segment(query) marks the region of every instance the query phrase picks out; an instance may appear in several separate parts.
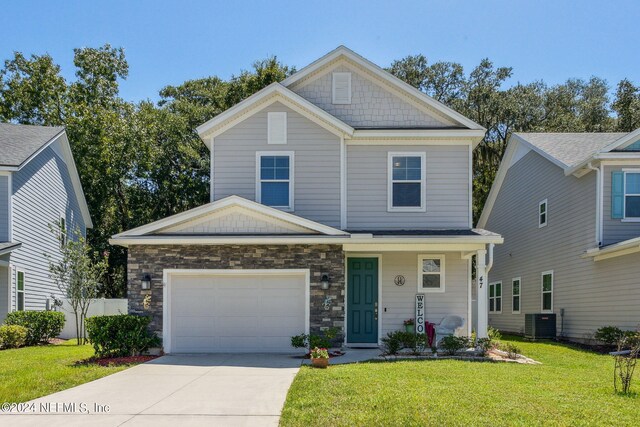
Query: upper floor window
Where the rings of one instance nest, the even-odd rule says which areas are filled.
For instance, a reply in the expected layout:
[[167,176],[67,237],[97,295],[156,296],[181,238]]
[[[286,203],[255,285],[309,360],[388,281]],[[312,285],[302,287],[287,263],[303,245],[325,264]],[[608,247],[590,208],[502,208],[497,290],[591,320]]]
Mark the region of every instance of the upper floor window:
[[17,270],[16,275],[16,287],[17,293],[16,297],[17,301],[17,305],[16,309],[19,311],[25,311],[25,291],[24,287],[25,283],[25,272]]
[[625,218],[640,218],[640,172],[625,172],[624,198],[625,214]]
[[541,306],[543,312],[549,312],[553,310],[553,285],[554,287],[553,278],[553,271],[549,271],[547,272],[543,272],[541,281],[542,283],[542,301]]
[[418,257],[418,292],[444,292],[445,288],[445,257],[442,255],[422,255]]
[[257,175],[258,179],[256,192],[257,194],[257,201],[265,205],[287,210],[293,210],[293,152],[257,152]]
[[351,72],[334,72],[332,76],[332,104],[351,104]]
[[544,227],[547,225],[548,213],[548,204],[547,199],[545,199],[539,203],[538,215],[539,217],[539,228]]
[[520,314],[520,302],[521,282],[520,277],[512,279],[512,314]]
[[489,312],[491,313],[500,314],[502,307],[502,282],[495,282],[489,284]]
[[388,166],[388,211],[422,212],[426,211],[425,194],[426,181],[425,176],[425,153],[389,153]]
[[59,220],[59,237],[60,247],[61,249],[66,245],[67,241],[67,237],[66,220],[63,213],[62,215],[61,213]]
[[268,112],[268,144],[287,144],[287,112]]

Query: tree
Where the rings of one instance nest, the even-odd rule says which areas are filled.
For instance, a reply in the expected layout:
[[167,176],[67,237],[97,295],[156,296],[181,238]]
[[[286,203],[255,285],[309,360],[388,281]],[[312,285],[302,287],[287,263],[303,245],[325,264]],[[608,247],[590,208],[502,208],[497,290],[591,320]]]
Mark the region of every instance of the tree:
[[617,121],[616,130],[624,132],[630,132],[640,127],[640,88],[633,85],[633,83],[627,79],[623,79],[618,85],[614,101],[611,108],[617,113]]
[[61,239],[64,232],[59,226],[52,226],[51,230],[56,236],[61,246],[61,257],[55,258],[49,254],[45,254],[49,262],[49,268],[50,276],[67,299],[74,313],[76,330],[77,344],[86,344],[86,335],[84,325],[87,312],[92,300],[98,296],[98,290],[102,279],[107,268],[107,256],[100,256],[89,246],[79,230],[75,229],[71,239]]

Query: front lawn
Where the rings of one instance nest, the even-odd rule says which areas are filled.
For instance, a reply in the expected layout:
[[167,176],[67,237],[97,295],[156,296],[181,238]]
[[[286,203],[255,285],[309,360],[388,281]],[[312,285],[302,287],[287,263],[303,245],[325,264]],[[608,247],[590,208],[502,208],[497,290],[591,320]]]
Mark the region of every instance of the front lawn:
[[515,342],[525,355],[539,361],[543,365],[524,365],[512,363],[490,363],[449,360],[435,361],[409,361],[337,365],[325,370],[302,367],[288,394],[281,420],[282,426],[313,425],[582,425],[637,425],[640,414],[640,372],[636,372],[632,390],[638,393],[630,397],[617,395],[613,391],[613,362],[610,356],[597,354],[558,343],[529,343],[510,336],[507,341]]
[[0,351],[0,402],[23,402],[59,391],[106,376],[127,368],[127,366],[105,367],[93,364],[81,365],[74,365],[75,362],[91,357],[94,353],[93,348],[88,345],[77,346],[72,342],[67,342],[63,344],[28,347]]

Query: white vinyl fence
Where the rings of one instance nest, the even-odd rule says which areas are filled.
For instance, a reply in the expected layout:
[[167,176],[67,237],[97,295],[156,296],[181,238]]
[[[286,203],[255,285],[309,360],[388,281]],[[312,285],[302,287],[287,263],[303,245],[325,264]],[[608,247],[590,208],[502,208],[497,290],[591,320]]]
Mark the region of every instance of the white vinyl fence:
[[[87,313],[87,317],[102,315],[127,314],[127,299],[106,299],[102,298],[92,300]],[[67,339],[76,338],[76,326],[74,313],[67,299],[62,299],[63,305],[58,310],[65,314],[65,324],[59,338]]]

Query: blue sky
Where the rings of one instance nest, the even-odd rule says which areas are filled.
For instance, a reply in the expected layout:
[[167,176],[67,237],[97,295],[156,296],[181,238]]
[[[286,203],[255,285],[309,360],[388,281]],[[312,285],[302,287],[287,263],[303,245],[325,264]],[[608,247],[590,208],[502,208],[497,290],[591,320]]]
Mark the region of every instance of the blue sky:
[[157,91],[164,86],[210,75],[228,76],[250,67],[252,62],[274,54],[285,63],[301,68],[342,43],[381,66],[409,54],[424,53],[431,62],[442,60],[460,62],[468,71],[486,56],[499,66],[513,66],[513,83],[543,79],[549,83],[559,83],[570,77],[586,78],[595,75],[605,78],[612,86],[625,76],[640,85],[640,26],[636,22],[640,14],[640,2],[636,1],[482,1],[315,1],[186,1],[176,2],[123,0],[99,1],[49,1],[15,1],[3,3],[0,19],[0,60],[8,59],[15,50],[28,54],[49,52],[61,67],[66,78],[73,79],[72,48],[87,46],[95,47],[107,43],[125,48],[130,67],[130,76],[121,86],[121,95],[128,100],[157,99]]

